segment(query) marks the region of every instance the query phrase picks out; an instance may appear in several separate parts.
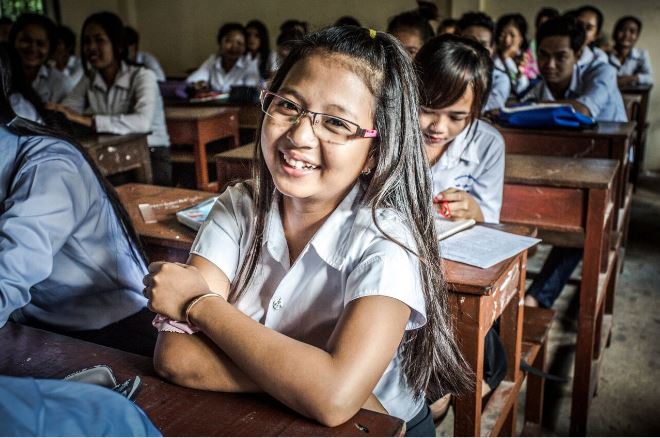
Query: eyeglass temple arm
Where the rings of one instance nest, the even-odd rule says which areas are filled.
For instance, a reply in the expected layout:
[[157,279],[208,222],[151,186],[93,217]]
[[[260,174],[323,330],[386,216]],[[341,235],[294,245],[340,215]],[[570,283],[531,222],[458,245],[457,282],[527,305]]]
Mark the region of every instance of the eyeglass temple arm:
[[358,133],[357,131],[357,136],[364,138],[377,138],[378,134],[377,130],[375,130],[359,128]]

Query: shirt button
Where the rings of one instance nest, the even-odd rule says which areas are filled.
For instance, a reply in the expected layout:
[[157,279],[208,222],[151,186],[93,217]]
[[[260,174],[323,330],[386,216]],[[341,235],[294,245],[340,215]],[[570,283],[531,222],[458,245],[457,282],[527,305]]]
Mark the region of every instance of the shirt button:
[[279,310],[283,307],[283,303],[281,298],[282,297],[278,298],[272,303],[272,308],[275,310]]

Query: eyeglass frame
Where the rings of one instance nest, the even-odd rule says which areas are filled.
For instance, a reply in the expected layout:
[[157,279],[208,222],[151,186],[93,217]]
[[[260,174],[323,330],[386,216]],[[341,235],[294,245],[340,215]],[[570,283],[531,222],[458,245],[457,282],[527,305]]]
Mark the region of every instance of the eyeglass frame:
[[357,138],[378,138],[378,132],[374,129],[367,129],[361,128],[358,124],[340,117],[325,113],[311,111],[303,107],[299,104],[287,98],[265,89],[260,89],[260,106],[262,111],[267,117],[274,118],[264,107],[264,104],[268,95],[287,101],[301,110],[298,115],[291,124],[291,126],[298,124],[307,114],[312,115],[312,126],[314,126],[317,116],[324,116],[340,120],[356,127],[357,127],[356,133],[349,136],[349,140]]

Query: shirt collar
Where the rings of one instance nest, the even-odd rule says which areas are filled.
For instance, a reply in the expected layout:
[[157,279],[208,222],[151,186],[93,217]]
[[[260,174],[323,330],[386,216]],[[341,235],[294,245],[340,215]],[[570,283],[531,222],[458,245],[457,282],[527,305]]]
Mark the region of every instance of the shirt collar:
[[[576,96],[578,91],[579,81],[579,77],[578,66],[574,65],[571,80],[569,86],[564,95],[563,98],[572,98]],[[544,80],[542,83],[543,85],[541,96],[541,101],[555,101],[556,99],[548,87]]]
[[[130,88],[130,80],[131,78],[129,66],[123,61],[122,61],[114,83],[111,87],[116,87],[128,89]],[[104,80],[101,74],[96,70],[93,81],[93,86],[103,91],[107,91],[107,85]]]
[[50,75],[50,70],[47,66],[46,64],[45,64],[41,66],[37,74],[37,78],[39,78],[48,79]]
[[225,71],[225,70],[222,64],[222,56],[217,54],[216,58],[215,63],[217,69],[226,74],[227,73],[232,70],[236,69],[240,70],[245,68],[246,64],[246,60],[245,55],[242,56],[238,58],[237,62],[235,64],[229,71]]
[[[299,257],[302,257],[311,245],[319,256],[329,265],[338,270],[342,268],[352,237],[352,224],[356,217],[357,203],[363,192],[360,183],[356,183],[315,234]],[[279,206],[281,195],[276,191],[271,207],[267,215],[264,236],[264,244],[272,257],[284,266],[289,268],[289,252],[283,228]]]
[[473,136],[474,136],[478,127],[479,119],[473,123],[467,126],[450,144],[445,153],[442,154],[438,163],[440,169],[450,169],[456,167],[460,160],[476,164],[480,162],[477,152],[477,148],[469,147],[474,140]]

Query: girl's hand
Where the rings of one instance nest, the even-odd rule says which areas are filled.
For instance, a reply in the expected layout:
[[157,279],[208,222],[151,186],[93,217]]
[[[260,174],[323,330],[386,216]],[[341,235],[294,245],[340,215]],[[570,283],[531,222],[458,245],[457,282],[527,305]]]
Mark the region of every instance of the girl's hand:
[[194,298],[209,292],[210,288],[196,267],[180,263],[155,262],[149,265],[149,273],[142,279],[145,285],[144,294],[149,300],[148,306],[150,310],[177,321],[185,321],[185,307]]
[[51,102],[45,103],[46,108],[53,111],[57,111],[63,114],[70,121],[92,128],[93,126],[93,117],[80,114],[61,104]]
[[476,200],[467,192],[455,188],[451,188],[444,191],[434,197],[433,201],[440,213],[443,202],[446,202],[449,210],[448,220],[474,219],[478,222],[483,222],[484,220],[482,211]]

